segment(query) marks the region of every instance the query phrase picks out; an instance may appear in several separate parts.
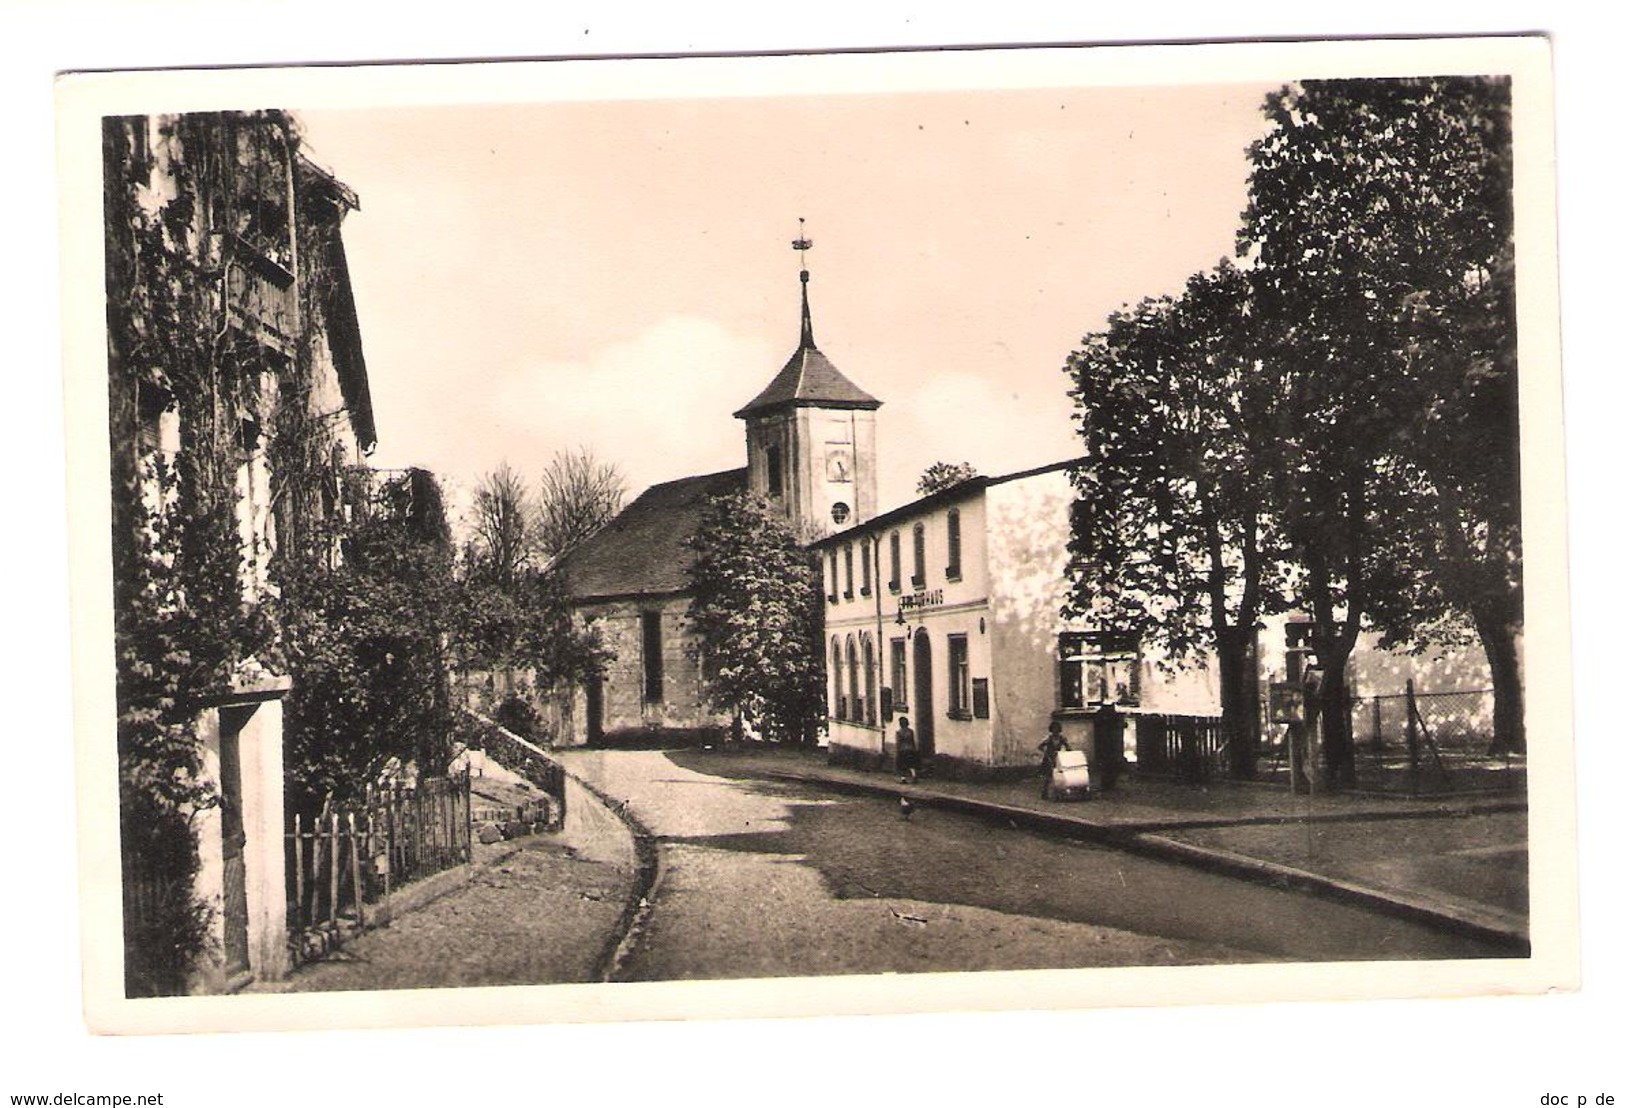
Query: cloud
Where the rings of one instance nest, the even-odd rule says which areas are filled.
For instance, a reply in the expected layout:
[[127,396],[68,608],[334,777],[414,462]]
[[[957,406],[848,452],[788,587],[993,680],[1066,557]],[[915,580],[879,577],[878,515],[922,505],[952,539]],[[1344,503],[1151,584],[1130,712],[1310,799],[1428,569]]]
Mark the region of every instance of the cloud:
[[589,445],[601,459],[617,464],[627,476],[632,496],[653,482],[744,465],[744,425],[730,415],[765,387],[789,351],[776,358],[762,339],[734,335],[712,320],[690,316],[666,316],[635,335],[603,345],[582,360],[527,362],[499,379],[487,395],[489,424],[506,429],[502,437],[518,439],[507,455],[522,472],[537,471],[555,451],[578,445]]

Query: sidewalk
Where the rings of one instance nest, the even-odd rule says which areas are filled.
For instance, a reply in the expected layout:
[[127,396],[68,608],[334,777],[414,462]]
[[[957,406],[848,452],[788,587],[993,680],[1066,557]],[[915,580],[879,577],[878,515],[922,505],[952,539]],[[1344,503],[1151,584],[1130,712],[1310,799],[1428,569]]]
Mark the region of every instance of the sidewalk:
[[827,765],[823,752],[785,748],[750,748],[677,754],[693,768],[726,776],[753,776],[795,781],[882,796],[907,795],[914,803],[960,810],[1270,884],[1302,889],[1505,945],[1512,954],[1528,951],[1527,803],[1522,793],[1424,798],[1349,794],[1300,796],[1276,787],[1219,781],[1200,786],[1122,777],[1115,789],[1083,802],[1061,803],[1039,799],[1036,768],[1030,782],[975,783],[927,778],[914,785],[899,784],[894,776]]
[[[636,898],[639,864],[631,831],[596,797],[572,778],[567,783],[566,823],[562,831],[537,833],[502,842],[473,844],[474,861],[404,887],[396,894],[390,923],[359,934],[326,958],[300,967],[285,981],[254,983],[249,992],[277,993],[595,982],[603,979],[613,957],[629,902]],[[503,777],[491,772],[477,792],[490,803],[505,803],[512,798],[493,784]]]

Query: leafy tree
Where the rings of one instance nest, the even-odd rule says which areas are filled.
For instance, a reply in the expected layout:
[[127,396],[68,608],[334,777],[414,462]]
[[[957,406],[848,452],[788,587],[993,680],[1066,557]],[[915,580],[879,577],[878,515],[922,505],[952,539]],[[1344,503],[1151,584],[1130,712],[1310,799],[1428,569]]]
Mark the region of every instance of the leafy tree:
[[1324,676],[1324,731],[1333,784],[1352,772],[1352,746],[1346,729],[1346,663],[1361,627],[1370,622],[1393,644],[1424,641],[1431,620],[1454,613],[1470,619],[1487,653],[1495,685],[1497,744],[1522,749],[1522,706],[1516,647],[1522,619],[1511,238],[1508,85],[1499,79],[1465,78],[1307,81],[1271,94],[1264,107],[1273,129],[1252,149],[1253,174],[1241,241],[1250,251],[1260,332],[1282,387],[1274,497],[1302,572],[1301,595],[1315,623]]
[[534,509],[534,537],[539,550],[553,561],[561,558],[609,522],[619,512],[626,493],[626,480],[615,465],[597,460],[589,448],[583,447],[557,453],[543,472]]
[[459,626],[456,637],[457,665],[466,671],[526,670],[539,690],[580,683],[601,670],[609,656],[597,632],[578,628],[572,619],[561,581],[554,575],[528,568],[504,583],[481,575],[477,569],[466,571],[459,582],[460,594]]
[[978,476],[977,470],[968,462],[951,463],[939,461],[933,463],[923,471],[917,483],[917,493],[921,496],[927,496],[963,483]]
[[1131,630],[1162,648],[1175,666],[1207,650],[1217,655],[1224,726],[1235,774],[1254,776],[1258,743],[1255,628],[1261,615],[1279,605],[1280,566],[1273,521],[1260,478],[1270,459],[1272,385],[1261,372],[1251,343],[1248,279],[1226,262],[1212,272],[1195,275],[1179,298],[1155,298],[1113,316],[1106,331],[1089,336],[1067,362],[1089,463],[1074,474],[1080,496],[1070,546],[1071,610],[1111,629]]
[[357,504],[356,519],[341,532],[342,559],[335,568],[309,563],[289,567],[283,587],[284,641],[294,685],[284,706],[290,809],[310,811],[329,795],[341,801],[358,795],[393,763],[415,763],[422,773],[435,773],[444,767],[453,720],[448,680],[448,644],[458,626],[459,602],[453,577],[452,544],[437,483],[426,471],[412,470],[385,480],[372,496]]
[[757,724],[766,738],[776,741],[813,742],[824,712],[821,639],[823,607],[818,569],[798,542],[794,527],[765,503],[742,494],[711,500],[689,544],[697,554],[690,575],[695,594],[688,617],[700,637],[704,695],[711,705]]

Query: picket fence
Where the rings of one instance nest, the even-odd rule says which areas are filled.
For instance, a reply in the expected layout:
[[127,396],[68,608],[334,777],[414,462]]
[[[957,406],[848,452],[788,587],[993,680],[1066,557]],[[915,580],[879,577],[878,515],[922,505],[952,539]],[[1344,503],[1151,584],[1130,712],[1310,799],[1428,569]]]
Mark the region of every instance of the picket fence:
[[394,785],[374,787],[356,805],[328,805],[314,818],[296,814],[285,837],[288,881],[288,927],[291,949],[297,962],[318,956],[343,940],[346,933],[368,926],[368,914],[386,910],[393,887],[472,860],[472,815],[470,777],[467,769],[450,777],[422,779],[413,787]]

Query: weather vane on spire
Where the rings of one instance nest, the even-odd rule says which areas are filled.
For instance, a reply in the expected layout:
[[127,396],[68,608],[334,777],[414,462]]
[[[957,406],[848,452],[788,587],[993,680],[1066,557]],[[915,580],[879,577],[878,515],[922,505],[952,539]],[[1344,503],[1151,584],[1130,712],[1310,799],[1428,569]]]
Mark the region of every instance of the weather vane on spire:
[[797,239],[793,240],[792,246],[801,256],[801,272],[803,282],[807,281],[806,252],[812,248],[814,242],[805,236],[805,219],[798,216],[798,223],[800,227],[800,233]]

